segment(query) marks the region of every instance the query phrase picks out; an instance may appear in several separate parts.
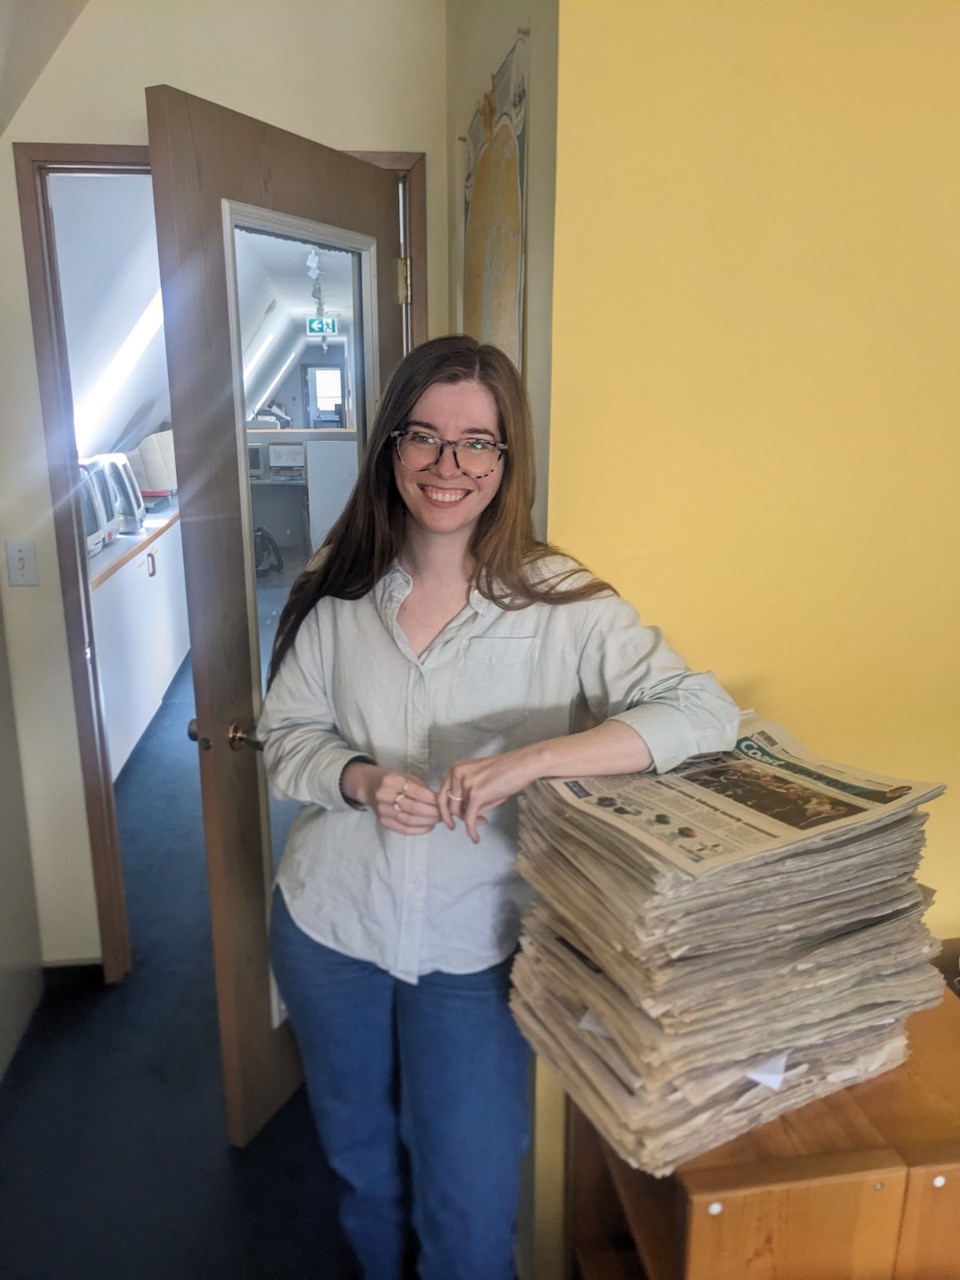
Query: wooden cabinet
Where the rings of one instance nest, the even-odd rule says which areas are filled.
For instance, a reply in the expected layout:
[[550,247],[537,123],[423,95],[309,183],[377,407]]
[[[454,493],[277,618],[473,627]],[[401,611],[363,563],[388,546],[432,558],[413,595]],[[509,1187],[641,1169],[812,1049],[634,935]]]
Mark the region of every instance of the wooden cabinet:
[[658,1180],[629,1167],[609,1150],[579,1111],[571,1115],[569,1166],[571,1244],[580,1280],[853,1280],[955,1280],[960,1274],[960,1000],[946,994],[940,1007],[914,1015],[908,1024],[912,1055],[900,1068],[807,1105],[681,1166],[672,1177]]
[[91,563],[91,577],[95,642],[112,776],[114,781],[160,706],[163,696],[189,649],[189,639],[179,517],[175,513],[144,531],[136,540],[120,539]]

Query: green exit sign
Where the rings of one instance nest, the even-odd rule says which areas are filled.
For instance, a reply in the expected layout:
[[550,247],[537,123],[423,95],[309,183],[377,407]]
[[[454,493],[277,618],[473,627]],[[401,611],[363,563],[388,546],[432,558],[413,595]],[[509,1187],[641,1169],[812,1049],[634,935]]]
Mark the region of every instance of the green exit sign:
[[337,321],[335,317],[308,317],[306,320],[306,332],[308,336],[325,336],[336,335],[338,331],[337,325]]

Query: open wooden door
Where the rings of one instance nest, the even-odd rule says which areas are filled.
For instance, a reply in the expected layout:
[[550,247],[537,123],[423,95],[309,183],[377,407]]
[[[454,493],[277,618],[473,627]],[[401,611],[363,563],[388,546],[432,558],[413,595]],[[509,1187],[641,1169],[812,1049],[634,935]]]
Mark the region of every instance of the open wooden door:
[[299,1084],[300,1068],[288,1026],[272,1027],[267,931],[270,855],[266,791],[259,755],[242,745],[242,734],[255,724],[261,697],[248,475],[245,466],[242,356],[236,333],[232,241],[235,226],[275,227],[280,238],[314,223],[340,244],[365,246],[356,274],[358,306],[363,295],[363,353],[357,400],[359,438],[384,382],[403,355],[403,317],[396,284],[400,244],[397,178],[377,167],[163,85],[146,90],[149,133],[197,712],[199,755],[228,1134],[234,1145],[246,1144]]

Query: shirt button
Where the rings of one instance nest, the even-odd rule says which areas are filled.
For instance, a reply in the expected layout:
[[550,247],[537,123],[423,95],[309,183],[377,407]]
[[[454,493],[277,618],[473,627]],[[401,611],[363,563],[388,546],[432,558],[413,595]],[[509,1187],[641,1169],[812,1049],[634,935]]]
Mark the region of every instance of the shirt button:
[[410,888],[414,890],[418,890],[421,886],[421,881],[415,878],[410,880]]

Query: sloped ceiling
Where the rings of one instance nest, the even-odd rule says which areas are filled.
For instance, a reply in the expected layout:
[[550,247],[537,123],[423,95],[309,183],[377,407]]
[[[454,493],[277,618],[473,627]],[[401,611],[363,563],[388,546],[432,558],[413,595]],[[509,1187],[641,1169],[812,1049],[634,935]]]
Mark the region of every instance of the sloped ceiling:
[[0,0],[0,135],[6,130],[20,105],[70,28],[89,0]]
[[151,181],[149,175],[107,175],[55,174],[49,179],[60,287],[80,456],[131,448],[170,417],[165,349],[162,328],[157,328],[128,375],[111,391],[102,382],[117,354],[160,290]]
[[[150,175],[52,174],[49,185],[79,455],[131,450],[149,433],[169,423],[170,407],[162,318],[158,298],[160,283]],[[307,267],[311,244],[288,236],[241,230],[235,234],[241,350],[245,367],[252,366],[246,382],[247,416],[253,413],[281,375],[314,339],[305,338],[305,319],[317,305]],[[318,260],[324,313],[337,318],[341,342],[352,333],[356,261],[352,253],[323,247]],[[142,331],[150,333],[121,378],[112,378],[110,371],[123,364],[122,353],[149,313],[155,320]]]
[[[313,310],[312,282],[307,273],[308,244],[294,238],[240,230],[235,237],[241,336],[245,362],[255,355],[261,343],[271,341],[265,356],[247,381],[248,416],[252,414],[281,371],[309,345],[304,335],[304,317]],[[341,336],[351,332],[354,307],[354,254],[324,248],[320,253],[322,295],[325,314],[337,317]]]

